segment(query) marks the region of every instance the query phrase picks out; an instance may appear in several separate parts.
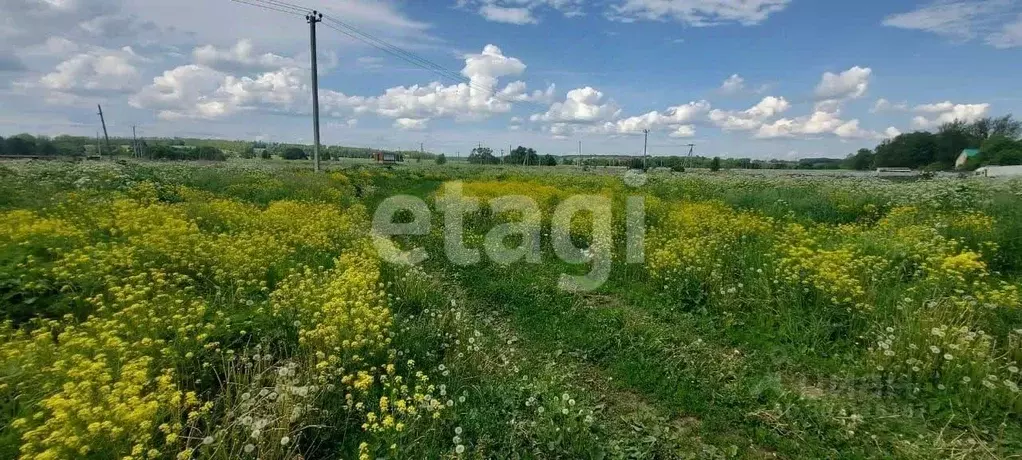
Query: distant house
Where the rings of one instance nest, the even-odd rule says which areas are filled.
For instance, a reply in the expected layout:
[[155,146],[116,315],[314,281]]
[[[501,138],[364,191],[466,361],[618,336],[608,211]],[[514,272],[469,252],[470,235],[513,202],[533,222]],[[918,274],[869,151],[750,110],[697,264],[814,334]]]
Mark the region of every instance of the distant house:
[[377,163],[386,164],[395,164],[402,160],[401,156],[395,153],[389,152],[384,152],[378,151],[373,153],[373,158]]
[[964,149],[958,157],[955,163],[955,167],[956,169],[965,167],[969,159],[977,156],[981,153],[979,149]]

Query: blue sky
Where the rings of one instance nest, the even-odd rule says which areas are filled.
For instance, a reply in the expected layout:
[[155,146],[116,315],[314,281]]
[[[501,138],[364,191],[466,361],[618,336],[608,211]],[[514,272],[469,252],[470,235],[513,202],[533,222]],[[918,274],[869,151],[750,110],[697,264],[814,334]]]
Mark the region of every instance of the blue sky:
[[[478,142],[498,149],[521,144],[552,154],[574,153],[580,140],[586,153],[639,154],[643,129],[650,129],[651,154],[682,154],[692,142],[700,154],[760,158],[840,157],[901,132],[935,128],[942,121],[1015,113],[1022,115],[1022,2],[1017,0],[837,1],[783,0],[442,0],[431,1],[307,0],[288,3],[315,8],[464,77],[470,84],[442,77],[337,32],[328,21],[320,26],[320,83],[324,142],[385,148],[418,148],[464,155]],[[133,124],[145,135],[311,141],[308,30],[303,18],[227,0],[184,0],[177,2],[102,0],[8,0],[0,9],[0,133],[96,134],[95,104],[102,102],[113,134],[128,135]]]

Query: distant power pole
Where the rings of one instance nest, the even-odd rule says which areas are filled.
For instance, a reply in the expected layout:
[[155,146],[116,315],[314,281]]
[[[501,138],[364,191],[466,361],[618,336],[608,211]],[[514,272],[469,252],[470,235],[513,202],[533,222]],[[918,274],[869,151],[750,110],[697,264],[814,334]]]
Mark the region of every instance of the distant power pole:
[[648,128],[643,130],[644,134],[644,138],[643,159],[643,171],[647,170],[647,154],[648,136],[649,132]]
[[316,43],[316,24],[322,21],[323,14],[313,10],[310,15],[306,15],[306,19],[310,26],[311,67],[312,92],[313,108],[314,142],[313,156],[314,160],[314,172],[320,172],[320,131],[319,116],[318,83],[317,48]]
[[136,130],[136,126],[134,125],[132,126],[133,140],[132,144],[133,148],[133,155],[136,159],[141,157],[141,153],[137,139]]
[[98,110],[98,115],[100,116],[102,125],[105,142],[106,148],[110,153],[112,157],[113,152],[111,149],[106,125],[105,124],[105,119],[102,110],[101,105],[97,104]]

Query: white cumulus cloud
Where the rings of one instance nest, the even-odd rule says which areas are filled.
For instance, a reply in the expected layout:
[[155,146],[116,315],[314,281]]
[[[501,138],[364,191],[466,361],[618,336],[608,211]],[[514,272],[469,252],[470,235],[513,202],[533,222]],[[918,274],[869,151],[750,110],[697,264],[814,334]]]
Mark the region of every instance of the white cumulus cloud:
[[824,135],[832,135],[842,138],[853,139],[879,138],[881,134],[860,128],[860,123],[859,119],[847,120],[842,120],[838,112],[816,111],[808,116],[792,118],[783,118],[760,126],[755,135],[756,138],[764,139],[802,137],[810,137]]
[[143,84],[139,65],[146,61],[128,46],[119,49],[110,49],[93,47],[73,55],[57,64],[54,70],[35,79],[19,81],[16,86],[26,90],[40,91],[48,102],[74,104],[87,101],[89,97],[136,91]]
[[[605,123],[602,128],[602,132],[610,134],[632,134],[639,133],[646,129],[655,129],[661,127],[670,127],[678,137],[691,137],[695,132],[692,124],[702,117],[710,110],[711,106],[709,102],[704,100],[687,103],[683,105],[670,107],[663,112],[653,111],[640,115]],[[690,135],[680,136],[685,133],[691,133]]]
[[271,53],[256,53],[251,40],[241,39],[231,48],[219,49],[211,45],[207,45],[195,48],[192,54],[195,63],[226,72],[237,71],[249,71],[253,70],[262,71],[278,69],[284,67],[293,67],[301,65],[294,59]]
[[829,100],[833,99],[840,100],[851,99],[860,97],[865,94],[868,88],[870,77],[873,69],[856,66],[838,74],[830,72],[825,72],[815,90],[815,96],[821,100]]
[[[524,82],[518,81],[511,83],[501,90],[496,90],[500,78],[521,74],[527,66],[516,58],[505,56],[497,46],[488,45],[479,53],[466,55],[462,73],[470,82],[447,86],[437,82],[421,85],[391,87],[378,96],[353,96],[326,89],[320,89],[321,110],[327,116],[340,118],[368,113],[396,120],[394,125],[404,129],[423,129],[431,118],[444,117],[462,120],[482,119],[491,115],[510,111],[514,102],[553,100],[554,87],[530,92]],[[156,77],[151,84],[130,99],[131,105],[138,108],[154,109],[163,118],[217,118],[248,110],[290,113],[308,113],[311,109],[311,101],[308,70],[300,67],[287,66],[250,77],[239,76],[211,67],[209,60],[177,67]],[[242,52],[232,53],[233,57],[248,56],[266,63],[277,62],[279,57],[258,53],[244,47]],[[196,57],[203,56],[210,53],[200,53]],[[278,61],[286,65],[288,61]]]
[[536,122],[571,123],[592,123],[615,119],[620,113],[621,109],[612,101],[604,101],[604,94],[600,91],[591,87],[575,88],[568,92],[565,100],[553,103],[547,112],[531,115],[530,120]]
[[879,98],[875,103],[873,107],[870,111],[872,113],[878,113],[890,111],[904,111],[908,109],[908,104],[905,102],[894,103],[884,98]]
[[788,110],[792,106],[784,97],[767,96],[753,107],[743,111],[729,111],[716,109],[709,112],[709,119],[717,126],[728,131],[750,131],[758,129],[768,120]]
[[551,10],[558,11],[569,18],[582,15],[583,0],[458,0],[456,4],[459,8],[476,11],[480,16],[489,21],[516,25],[535,24],[540,22],[537,13],[542,10]]
[[745,87],[745,81],[739,74],[733,74],[723,82],[719,89],[720,92],[727,95],[732,95],[741,92]]
[[479,14],[489,21],[521,25],[526,24],[534,24],[538,22],[532,15],[531,10],[519,7],[511,8],[498,6],[490,4],[484,5],[479,9]]
[[422,130],[426,128],[429,120],[427,119],[399,118],[394,121],[394,127],[399,129],[406,130]]
[[746,25],[760,24],[773,14],[784,10],[791,0],[622,0],[611,6],[608,16],[612,19],[628,22],[643,20],[670,20],[699,27],[735,23]]
[[919,115],[913,118],[912,123],[913,127],[921,129],[926,129],[934,127],[957,120],[968,122],[974,121],[987,115],[990,108],[990,103],[972,104],[958,104],[947,101],[937,103],[920,105],[913,108],[915,112],[925,115]]

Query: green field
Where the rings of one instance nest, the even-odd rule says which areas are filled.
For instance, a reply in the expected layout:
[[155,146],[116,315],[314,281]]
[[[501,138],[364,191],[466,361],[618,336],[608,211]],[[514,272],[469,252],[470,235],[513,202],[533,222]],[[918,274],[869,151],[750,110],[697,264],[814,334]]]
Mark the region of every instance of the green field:
[[[1022,182],[977,179],[893,181],[878,178],[655,171],[639,182],[625,180],[625,169],[411,164],[390,169],[360,162],[330,163],[325,173],[312,173],[305,162],[231,160],[221,164],[0,162],[0,458],[253,458],[1008,458],[1022,456],[1021,360]],[[478,249],[494,226],[521,221],[524,215],[490,210],[490,199],[524,195],[539,204],[540,262],[499,263],[486,256],[465,265],[445,257],[445,229],[440,213],[455,182],[481,206],[464,217],[464,245]],[[609,276],[595,291],[562,290],[560,277],[589,273],[597,262],[563,263],[552,246],[555,208],[577,196],[610,204],[608,232],[598,232],[600,217],[583,213],[568,221],[570,241],[611,258]],[[436,212],[428,233],[394,237],[400,249],[423,248],[431,257],[412,267],[387,263],[370,224],[378,205],[396,194],[418,197]],[[628,264],[628,197],[644,200],[645,260]],[[525,241],[523,235],[499,240],[510,247]]]

